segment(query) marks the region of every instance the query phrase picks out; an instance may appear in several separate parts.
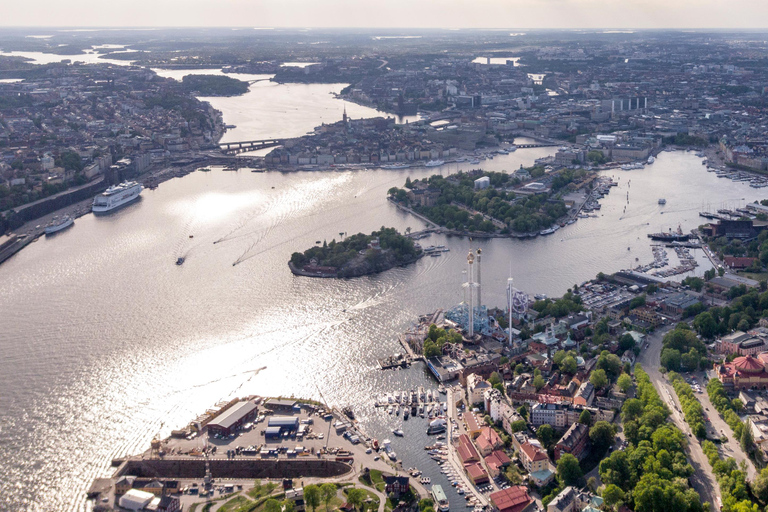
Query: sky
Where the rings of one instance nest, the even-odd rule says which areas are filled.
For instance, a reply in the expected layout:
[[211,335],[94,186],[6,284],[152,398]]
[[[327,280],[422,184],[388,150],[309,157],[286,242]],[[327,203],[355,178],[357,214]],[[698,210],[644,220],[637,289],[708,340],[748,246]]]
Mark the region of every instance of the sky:
[[0,26],[57,27],[154,27],[191,26],[260,27],[463,28],[768,28],[768,0],[129,0],[0,0]]

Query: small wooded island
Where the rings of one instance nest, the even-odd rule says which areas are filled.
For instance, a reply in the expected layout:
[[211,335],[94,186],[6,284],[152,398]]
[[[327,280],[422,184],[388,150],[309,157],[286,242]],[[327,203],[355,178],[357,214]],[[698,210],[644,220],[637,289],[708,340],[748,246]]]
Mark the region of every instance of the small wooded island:
[[236,96],[244,94],[248,91],[250,83],[227,76],[213,75],[191,75],[183,76],[182,83],[182,87],[189,92],[194,92],[202,96]]
[[425,254],[423,250],[411,239],[400,234],[396,229],[382,227],[379,231],[375,231],[368,235],[361,233],[349,236],[338,242],[334,238],[331,242],[307,249],[304,253],[294,252],[288,264],[290,269],[294,274],[311,277],[337,278],[354,277],[378,273],[399,266],[403,266],[416,261]]

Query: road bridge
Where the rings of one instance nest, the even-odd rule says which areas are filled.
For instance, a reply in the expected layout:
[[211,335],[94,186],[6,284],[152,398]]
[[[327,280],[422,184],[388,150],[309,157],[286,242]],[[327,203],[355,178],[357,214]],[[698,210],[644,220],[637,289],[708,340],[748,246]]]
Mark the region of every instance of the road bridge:
[[249,151],[253,151],[278,146],[284,143],[284,139],[266,139],[264,140],[238,141],[236,142],[225,142],[219,143],[220,149],[226,153],[239,153]]

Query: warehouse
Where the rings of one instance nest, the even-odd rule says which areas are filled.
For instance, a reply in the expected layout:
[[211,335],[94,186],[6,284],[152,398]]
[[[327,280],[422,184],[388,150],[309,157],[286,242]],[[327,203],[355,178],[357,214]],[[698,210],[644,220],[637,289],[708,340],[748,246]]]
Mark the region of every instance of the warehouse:
[[299,425],[299,420],[297,417],[279,416],[274,416],[269,418],[268,423],[269,428],[276,427],[280,429],[280,433],[287,432],[294,432],[298,429]]
[[258,406],[252,401],[244,401],[236,404],[222,412],[210,422],[207,426],[210,433],[227,436],[232,434],[246,423],[254,419],[258,410]]
[[268,440],[280,439],[282,431],[280,427],[276,426],[270,426],[265,429],[265,438]]

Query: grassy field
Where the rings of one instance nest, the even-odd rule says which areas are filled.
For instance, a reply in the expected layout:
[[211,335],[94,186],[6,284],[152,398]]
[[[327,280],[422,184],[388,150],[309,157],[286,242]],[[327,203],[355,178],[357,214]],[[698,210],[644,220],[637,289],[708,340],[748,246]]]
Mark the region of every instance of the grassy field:
[[384,492],[386,486],[384,482],[384,475],[381,471],[377,470],[371,470],[367,476],[365,475],[359,477],[359,481],[367,486],[376,488],[380,492]]
[[738,272],[737,275],[758,281],[768,281],[768,272],[753,273],[751,272]]
[[222,505],[218,510],[222,512],[231,512],[240,509],[242,506],[253,502],[244,496],[240,495],[233,498]]
[[252,498],[257,500],[265,496],[269,495],[277,488],[277,484],[273,482],[270,482],[263,485],[259,482],[257,482],[253,489],[249,490],[247,494]]

